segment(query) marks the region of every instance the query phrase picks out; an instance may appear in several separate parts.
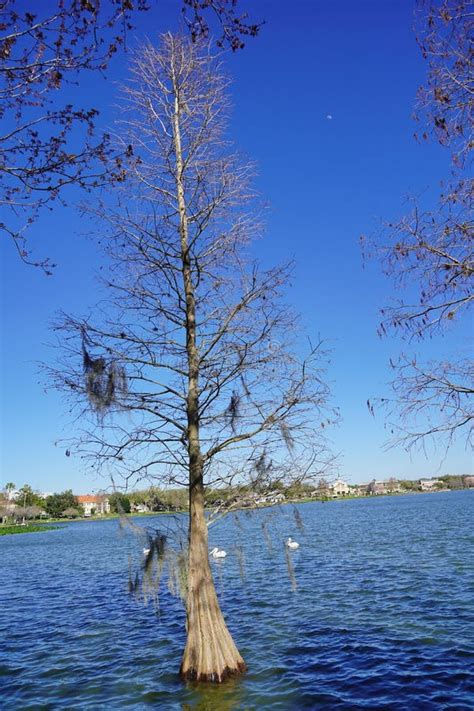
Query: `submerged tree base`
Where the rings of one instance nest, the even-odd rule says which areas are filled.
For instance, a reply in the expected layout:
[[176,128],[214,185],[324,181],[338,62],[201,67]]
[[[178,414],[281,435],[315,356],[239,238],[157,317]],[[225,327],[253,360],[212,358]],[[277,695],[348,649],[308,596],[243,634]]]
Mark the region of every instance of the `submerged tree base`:
[[188,600],[191,610],[191,616],[188,612],[188,637],[180,669],[180,675],[182,679],[195,682],[221,683],[227,679],[245,672],[247,667],[235,644],[227,627],[220,609],[209,570],[209,576],[198,588],[197,594],[191,594]]
[[225,667],[220,673],[208,673],[200,672],[193,668],[188,668],[185,672],[182,665],[180,671],[180,677],[185,681],[190,681],[202,683],[222,683],[228,679],[244,673],[247,671],[247,665],[243,661],[238,663],[236,668]]
[[204,514],[204,499],[202,485],[199,481],[197,486],[192,490],[188,579],[187,610],[187,639],[180,670],[181,678],[189,681],[202,682],[221,683],[230,677],[246,672],[247,667],[226,625],[218,600],[209,563],[207,529]]

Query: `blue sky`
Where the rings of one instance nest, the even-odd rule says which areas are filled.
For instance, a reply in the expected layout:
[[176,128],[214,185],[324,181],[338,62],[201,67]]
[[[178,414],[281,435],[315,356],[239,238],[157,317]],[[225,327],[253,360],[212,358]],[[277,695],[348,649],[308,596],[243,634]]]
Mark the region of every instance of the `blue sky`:
[[[296,261],[295,279],[287,297],[300,313],[308,333],[321,335],[333,349],[332,365],[328,376],[344,421],[332,434],[334,450],[341,453],[340,473],[352,483],[393,476],[410,477],[469,472],[472,463],[461,442],[441,461],[443,452],[409,455],[402,450],[382,450],[387,437],[382,414],[373,419],[366,408],[366,398],[387,394],[388,359],[404,348],[395,336],[380,340],[376,334],[380,308],[394,292],[375,263],[364,266],[358,242],[360,234],[373,234],[382,222],[402,214],[407,193],[424,194],[428,201],[448,169],[449,156],[436,145],[419,145],[412,136],[416,126],[411,118],[417,87],[423,82],[425,67],[413,34],[413,3],[405,0],[323,2],[318,0],[285,1],[246,3],[267,21],[258,39],[248,40],[245,50],[227,58],[228,72],[233,76],[231,135],[240,149],[258,162],[257,188],[269,206],[265,238],[255,245],[255,256],[268,265],[290,257]],[[58,308],[77,313],[92,308],[99,298],[93,273],[100,259],[92,240],[85,238],[87,227],[73,206],[48,213],[31,229],[31,239],[38,244],[38,254],[46,254],[60,265],[51,279],[19,262],[10,244],[2,244],[2,483],[12,481],[48,491],[70,488],[80,493],[100,488],[102,484],[53,443],[75,433],[70,416],[58,393],[44,391],[37,363],[54,357],[47,344],[54,339],[49,326]],[[78,102],[100,107],[104,126],[113,122],[116,84],[126,73],[127,56],[116,59],[106,81],[96,76],[84,77],[75,91]],[[143,17],[131,43],[178,26],[176,3],[168,0],[156,11]],[[467,348],[467,331],[460,331],[415,347],[421,355],[435,357],[441,353]]]

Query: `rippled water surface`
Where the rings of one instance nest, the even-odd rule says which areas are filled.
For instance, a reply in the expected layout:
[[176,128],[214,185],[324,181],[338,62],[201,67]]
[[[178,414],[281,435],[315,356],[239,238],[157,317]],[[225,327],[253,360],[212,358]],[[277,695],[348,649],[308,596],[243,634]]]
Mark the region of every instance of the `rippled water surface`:
[[[211,530],[211,543],[227,548],[228,558],[212,563],[219,596],[230,629],[249,667],[248,675],[216,688],[182,686],[176,675],[184,642],[184,615],[180,602],[167,592],[161,595],[159,612],[132,599],[127,591],[130,552],[138,561],[143,541],[119,528],[117,521],[71,523],[53,531],[0,538],[1,583],[0,592],[0,709],[56,709],[296,709],[473,709],[473,611],[472,514],[474,491],[446,493],[304,504],[297,507],[305,528],[298,530],[291,505],[282,508],[277,516],[269,509],[239,516],[244,532],[228,518]],[[295,578],[289,573],[283,541],[289,534],[300,542],[300,549],[290,553]],[[140,525],[163,527],[164,517],[140,519]],[[242,545],[244,553],[244,579],[235,546]],[[266,521],[273,544],[270,549],[262,528]]]

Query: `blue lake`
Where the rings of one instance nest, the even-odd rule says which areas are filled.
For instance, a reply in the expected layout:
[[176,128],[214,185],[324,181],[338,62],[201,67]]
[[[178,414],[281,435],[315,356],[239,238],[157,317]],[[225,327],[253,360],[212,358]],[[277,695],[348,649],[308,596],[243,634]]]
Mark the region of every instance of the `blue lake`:
[[[472,555],[474,490],[444,493],[304,504],[297,507],[305,528],[299,529],[291,506],[239,515],[239,526],[229,517],[210,530],[210,544],[225,547],[228,558],[213,563],[216,585],[226,619],[250,672],[217,688],[184,686],[177,676],[184,640],[184,613],[180,601],[163,588],[158,609],[128,595],[129,555],[138,566],[144,540],[119,526],[117,521],[71,523],[51,532],[0,537],[1,584],[0,591],[0,705],[1,711],[39,709],[245,709],[450,709],[473,709],[474,568]],[[294,574],[290,573],[283,542],[288,534],[300,542],[300,549],[289,554]],[[170,521],[167,516],[139,518],[139,526],[163,528]],[[269,532],[270,548],[261,523]],[[244,558],[236,552],[241,545]]]

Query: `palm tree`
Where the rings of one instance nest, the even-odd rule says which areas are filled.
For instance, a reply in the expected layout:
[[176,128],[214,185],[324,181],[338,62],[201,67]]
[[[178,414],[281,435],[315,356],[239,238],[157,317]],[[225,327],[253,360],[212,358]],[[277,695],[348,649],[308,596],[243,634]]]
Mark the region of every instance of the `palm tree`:
[[15,491],[16,487],[16,484],[12,482],[8,482],[5,486],[4,488],[7,493],[8,498],[9,502],[11,500],[13,491]]

